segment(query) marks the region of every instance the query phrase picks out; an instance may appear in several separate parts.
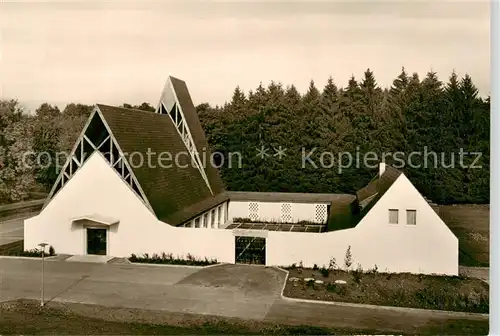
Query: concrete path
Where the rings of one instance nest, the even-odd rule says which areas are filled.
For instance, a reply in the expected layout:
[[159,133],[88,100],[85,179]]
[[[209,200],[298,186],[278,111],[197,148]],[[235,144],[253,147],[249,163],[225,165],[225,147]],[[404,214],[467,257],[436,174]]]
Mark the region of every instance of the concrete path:
[[99,263],[107,263],[113,259],[115,258],[105,255],[74,255],[66,258],[65,257],[65,261],[70,262],[80,262]]
[[[189,276],[201,270],[200,268],[174,267],[163,267],[143,265],[128,265],[57,261],[48,260],[45,264],[45,297],[50,300],[63,301],[112,306],[204,314],[244,318],[263,319],[279,294],[279,289],[270,295],[269,291],[263,291],[259,288],[239,291],[232,287],[215,286],[208,284],[198,284],[189,280]],[[0,301],[20,298],[39,299],[41,284],[41,260],[0,258]],[[180,281],[187,277],[187,282]],[[225,266],[216,266],[209,269]],[[279,273],[278,269],[273,271]]]
[[[393,310],[332,305],[318,303],[292,302],[281,298],[281,291],[286,273],[278,269],[260,266],[222,265],[205,268],[191,268],[185,267],[88,263],[48,260],[45,264],[45,297],[50,300],[94,304],[113,307],[123,307],[214,315],[262,320],[278,323],[318,325],[334,327],[372,328],[376,330],[417,332],[419,326],[435,325],[439,334],[439,326],[445,323],[466,323],[483,322],[488,320],[488,316],[479,316],[457,317],[446,312],[438,313],[422,310]],[[41,269],[41,260],[0,258],[0,301],[22,298],[40,299]]]

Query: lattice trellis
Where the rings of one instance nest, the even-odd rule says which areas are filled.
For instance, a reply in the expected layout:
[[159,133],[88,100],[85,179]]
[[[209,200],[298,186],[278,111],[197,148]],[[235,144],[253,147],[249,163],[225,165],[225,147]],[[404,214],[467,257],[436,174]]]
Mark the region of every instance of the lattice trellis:
[[316,217],[316,222],[321,223],[325,223],[327,220],[327,205],[323,204],[317,204],[316,207],[316,212],[315,219]]
[[248,217],[252,220],[257,220],[259,217],[259,204],[255,202],[251,202],[250,204],[249,202],[249,215]]
[[281,205],[281,218],[282,222],[286,223],[290,223],[292,221],[291,208],[291,204],[285,203]]

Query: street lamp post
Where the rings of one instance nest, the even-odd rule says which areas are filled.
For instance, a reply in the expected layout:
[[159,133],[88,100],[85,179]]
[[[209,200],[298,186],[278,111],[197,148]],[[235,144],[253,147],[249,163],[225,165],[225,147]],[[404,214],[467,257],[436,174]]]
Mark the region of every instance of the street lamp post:
[[37,245],[42,248],[42,276],[41,295],[41,307],[45,306],[44,305],[44,261],[45,247],[49,244],[45,243],[41,243]]

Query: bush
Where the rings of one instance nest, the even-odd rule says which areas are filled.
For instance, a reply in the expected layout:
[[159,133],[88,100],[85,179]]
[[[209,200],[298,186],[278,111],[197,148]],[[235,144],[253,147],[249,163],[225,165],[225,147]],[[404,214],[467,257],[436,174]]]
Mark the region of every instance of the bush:
[[378,271],[378,266],[375,264],[373,268],[369,270],[369,273],[374,274],[376,274]]
[[209,259],[205,257],[204,259],[197,258],[189,253],[185,258],[178,257],[174,257],[171,253],[167,254],[164,252],[160,254],[155,253],[150,257],[148,253],[146,253],[140,256],[133,254],[129,257],[129,261],[139,263],[167,264],[180,265],[203,266],[216,264],[219,262],[215,259]]
[[312,287],[311,288],[315,289],[315,280],[309,280],[306,282],[306,286],[308,287]]
[[326,287],[327,291],[332,292],[338,295],[343,296],[346,294],[347,294],[347,290],[346,285],[337,285],[333,282],[329,282]]
[[352,271],[352,275],[355,282],[359,284],[361,281],[363,275],[363,271],[360,264],[359,263],[356,269]]
[[55,254],[55,250],[51,244],[49,247],[49,254],[50,256],[54,256]]
[[313,266],[313,270],[318,270],[319,269],[317,264],[314,264]]
[[249,218],[244,218],[236,217],[238,218],[233,218],[233,222],[236,223],[252,223],[253,221]]
[[327,278],[328,277],[330,273],[330,269],[323,267],[319,270],[323,277]]
[[332,257],[330,260],[329,264],[329,268],[330,270],[334,270],[338,268],[336,261],[336,258]]
[[7,254],[10,256],[15,256],[34,257],[41,257],[42,255],[42,251],[38,249],[29,249],[31,250],[12,251]]

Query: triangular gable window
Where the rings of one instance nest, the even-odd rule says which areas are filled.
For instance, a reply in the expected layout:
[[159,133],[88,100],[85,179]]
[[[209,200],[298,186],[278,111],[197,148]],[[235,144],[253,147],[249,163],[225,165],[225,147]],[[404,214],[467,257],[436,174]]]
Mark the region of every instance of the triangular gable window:
[[93,117],[91,122],[85,132],[85,134],[89,140],[93,143],[95,147],[98,147],[109,135],[107,130],[98,113],[95,113]]
[[164,103],[160,103],[160,108],[159,110],[160,114],[168,114],[163,104]]
[[170,116],[174,122],[175,125],[176,123],[176,121],[177,107],[175,103],[172,107],[171,111],[170,112]]
[[124,156],[120,155],[119,148],[116,142],[107,129],[98,112],[96,112],[85,130],[80,137],[78,145],[75,148],[60,174],[49,196],[49,200],[58,192],[92,154],[96,150],[102,153],[105,158],[121,177],[140,198],[147,203],[138,186],[134,179],[133,174],[129,169]]
[[84,138],[82,139],[83,153],[83,162],[85,162],[90,156],[93,153],[94,149],[92,145],[87,141],[88,140]]
[[137,185],[133,180],[132,182],[132,188],[137,194],[141,194],[140,193],[139,189]]

